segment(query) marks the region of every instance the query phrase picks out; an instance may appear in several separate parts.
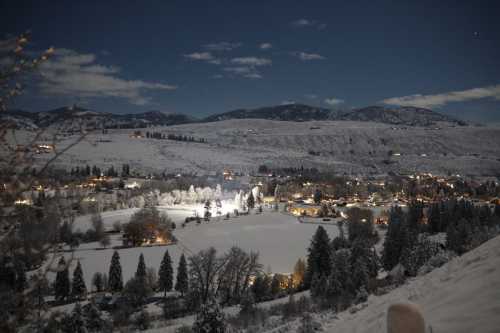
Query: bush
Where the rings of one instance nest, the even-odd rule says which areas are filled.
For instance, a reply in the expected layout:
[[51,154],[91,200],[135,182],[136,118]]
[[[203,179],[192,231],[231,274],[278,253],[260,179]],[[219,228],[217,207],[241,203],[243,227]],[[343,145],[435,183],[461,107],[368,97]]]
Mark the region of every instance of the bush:
[[134,321],[134,325],[137,329],[142,330],[146,330],[150,327],[151,323],[151,320],[149,314],[145,309],[141,310],[139,314],[135,317]]

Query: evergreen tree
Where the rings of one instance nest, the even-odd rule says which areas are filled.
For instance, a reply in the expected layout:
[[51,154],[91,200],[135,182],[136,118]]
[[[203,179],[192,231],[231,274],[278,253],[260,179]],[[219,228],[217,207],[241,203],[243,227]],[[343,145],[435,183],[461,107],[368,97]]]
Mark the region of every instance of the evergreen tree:
[[270,290],[270,278],[266,275],[262,274],[258,274],[254,281],[254,282],[251,287],[251,289],[254,295],[257,302],[260,302],[264,300],[269,296]]
[[138,264],[137,269],[135,275],[136,278],[145,280],[146,276],[146,267],[143,254],[141,253],[140,255]]
[[404,226],[404,214],[400,207],[392,208],[389,216],[388,227],[384,242],[382,256],[382,261],[384,269],[388,271],[398,264],[399,260],[401,256],[401,252],[403,248],[403,243],[402,234]]
[[71,293],[73,297],[80,299],[85,295],[87,291],[85,283],[83,278],[83,274],[80,262],[79,260],[73,274],[72,289]]
[[166,296],[166,293],[172,290],[173,284],[173,274],[172,261],[169,254],[168,250],[166,250],[160,266],[159,275],[159,289],[163,291],[164,291],[164,296]]
[[251,190],[250,192],[247,199],[247,206],[249,209],[253,209],[255,205],[255,199]]
[[194,323],[192,328],[194,333],[226,333],[226,326],[224,314],[215,300],[211,301],[201,306],[200,310],[197,314],[196,319]]
[[104,287],[103,275],[99,272],[97,272],[93,275],[92,280],[92,286],[94,286],[96,292],[100,292],[103,291]]
[[312,278],[315,274],[327,276],[330,274],[331,266],[331,257],[330,240],[328,235],[325,229],[321,225],[317,229],[315,234],[308,249],[307,268],[307,272],[305,276],[304,285],[306,289],[310,287]]
[[187,293],[188,289],[188,278],[187,263],[184,254],[182,254],[179,263],[177,273],[176,281],[175,290],[179,292],[183,295]]
[[87,329],[86,329],[81,307],[80,303],[76,303],[71,315],[66,315],[63,320],[61,324],[61,328],[62,332],[67,333],[87,333]]
[[[324,275],[315,274],[312,279],[311,282],[311,286],[310,290],[311,294],[314,298],[319,299],[326,296],[328,291],[328,282],[329,282],[328,278]],[[333,274],[330,274],[330,278],[331,276]]]
[[122,270],[120,262],[120,258],[118,253],[116,250],[113,254],[109,271],[108,284],[109,291],[114,292],[118,292],[122,290],[123,288],[123,283]]
[[58,270],[56,276],[55,285],[54,287],[56,300],[62,300],[66,299],[69,295],[70,289],[70,284],[68,266],[65,260],[62,256],[58,263]]
[[271,283],[270,288],[270,292],[273,298],[280,294],[281,290],[281,279],[279,274],[274,274]]
[[99,332],[103,332],[106,326],[106,321],[102,317],[101,313],[93,301],[84,308],[84,318],[88,332],[93,332],[97,333]]

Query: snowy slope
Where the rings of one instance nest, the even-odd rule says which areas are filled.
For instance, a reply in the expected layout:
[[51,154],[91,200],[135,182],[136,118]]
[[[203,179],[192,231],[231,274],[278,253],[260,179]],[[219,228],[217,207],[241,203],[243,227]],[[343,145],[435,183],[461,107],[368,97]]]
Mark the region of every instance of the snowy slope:
[[[391,171],[402,172],[430,172],[442,174],[453,173],[476,175],[498,175],[500,168],[500,127],[407,127],[367,122],[333,121],[292,122],[255,119],[239,119],[206,123],[199,123],[147,129],[168,134],[193,136],[197,138],[206,138],[207,143],[182,142],[169,140],[139,139],[129,137],[133,130],[109,130],[109,134],[91,133],[86,140],[66,153],[58,163],[69,168],[76,165],[95,164],[101,167],[129,163],[132,169],[139,169],[148,172],[190,172],[203,173],[220,171],[224,168],[245,172],[256,170],[261,163],[273,167],[315,167],[319,169],[351,174],[379,174]],[[74,140],[74,136],[65,138],[58,146],[62,147]],[[51,156],[45,153],[38,158],[46,159]]]
[[386,311],[391,304],[398,302],[412,302],[417,304],[422,308],[427,327],[431,327],[433,332],[441,332],[469,333],[473,332],[490,333],[500,332],[500,235],[474,250],[454,259],[448,263],[426,275],[412,279],[404,285],[382,296],[370,296],[364,309],[352,314],[347,310],[337,315],[332,313],[318,314],[315,318],[321,322],[325,332],[346,332],[367,333],[386,332]]

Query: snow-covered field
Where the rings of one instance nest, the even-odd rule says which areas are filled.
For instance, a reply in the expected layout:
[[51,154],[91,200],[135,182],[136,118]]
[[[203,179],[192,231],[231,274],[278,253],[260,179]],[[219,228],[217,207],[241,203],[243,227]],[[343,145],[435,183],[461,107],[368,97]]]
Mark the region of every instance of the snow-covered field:
[[[88,138],[67,152],[58,163],[68,168],[78,165],[119,166],[123,163],[129,163],[134,168],[147,172],[192,172],[203,173],[220,171],[224,168],[245,172],[256,169],[261,163],[274,167],[311,167],[353,174],[384,173],[389,171],[428,172],[444,174],[448,172],[475,175],[496,175],[500,169],[500,126],[444,127],[440,128],[395,126],[378,123],[341,121],[290,122],[253,119],[243,119],[209,123],[191,124],[146,129],[151,132],[158,131],[167,134],[187,135],[206,139],[208,143],[178,142],[180,141],[130,138],[131,130],[109,130],[108,134],[91,133]],[[58,146],[62,147],[73,141],[76,137],[67,137]],[[48,159],[50,154],[41,154],[39,158]]]
[[[429,332],[441,332],[468,333],[472,332],[491,333],[500,331],[500,235],[479,247],[455,259],[426,275],[420,276],[410,280],[402,286],[382,296],[370,296],[364,308],[354,313],[346,311],[337,314],[330,312],[315,315],[315,319],[321,322],[325,332],[383,333],[387,331],[386,326],[387,309],[392,304],[400,302],[411,302],[417,304],[422,310]],[[299,324],[297,321],[288,325],[287,332],[295,332]]]
[[[154,267],[158,270],[165,250],[168,249],[174,263],[174,271],[182,252],[187,256],[212,246],[221,254],[235,245],[247,251],[258,251],[260,255],[260,262],[264,265],[264,269],[270,267],[272,271],[284,273],[292,271],[294,265],[299,258],[305,258],[310,241],[318,225],[299,223],[296,217],[278,212],[265,211],[261,214],[253,214],[246,216],[232,217],[228,220],[213,218],[210,223],[202,222],[199,226],[194,222],[189,223],[185,228],[179,228],[186,216],[192,216],[192,211],[188,209],[182,210],[160,209],[165,210],[178,227],[174,232],[179,241],[177,245],[131,248],[118,250],[120,254],[124,280],[131,278],[135,273],[140,253],[144,254],[147,267]],[[113,249],[95,250],[100,246],[96,243],[87,243],[77,248],[74,255],[81,262],[87,287],[90,287],[92,276],[95,272],[108,273]],[[115,221],[127,222],[134,209],[128,209],[102,213],[104,224],[109,227]],[[74,225],[75,229],[86,230],[89,226],[90,215],[77,218]],[[338,233],[337,226],[324,226],[332,238]],[[112,240],[112,245],[121,245],[121,235],[113,235]],[[69,258],[71,254],[66,252],[65,256]]]

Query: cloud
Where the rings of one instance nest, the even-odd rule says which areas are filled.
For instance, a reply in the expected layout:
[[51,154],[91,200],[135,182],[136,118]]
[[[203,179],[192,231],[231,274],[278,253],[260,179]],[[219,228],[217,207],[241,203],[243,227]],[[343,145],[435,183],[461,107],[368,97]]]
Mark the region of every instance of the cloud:
[[262,75],[256,72],[251,73],[242,75],[247,78],[254,79],[261,79],[262,77]]
[[220,42],[216,43],[211,43],[203,45],[203,48],[212,51],[230,51],[241,46],[242,44],[243,43],[235,42]]
[[462,102],[486,98],[493,98],[500,101],[500,85],[495,85],[481,88],[476,88],[460,91],[454,91],[445,93],[430,95],[424,95],[418,94],[400,97],[395,97],[382,100],[381,102],[385,104],[403,106],[413,106],[425,108],[436,107],[440,107],[452,102]]
[[299,19],[298,19],[292,22],[291,25],[298,28],[307,27],[313,27],[319,29],[317,30],[322,30],[326,28],[327,25],[324,23],[320,22],[316,20],[312,20],[303,18]]
[[249,66],[236,66],[234,67],[227,67],[223,68],[223,70],[234,75],[240,76],[245,78],[256,79],[260,79],[263,77],[258,71],[255,67]]
[[194,53],[186,54],[183,56],[186,58],[195,61],[203,61],[207,63],[212,64],[218,65],[222,64],[222,60],[215,57],[214,57],[212,53],[208,52],[192,52]]
[[155,90],[176,90],[177,86],[160,83],[141,81],[143,80],[125,80],[116,75],[121,71],[118,67],[106,66],[95,63],[97,57],[93,54],[81,54],[73,50],[65,49],[56,49],[53,56],[46,62],[40,66],[40,73],[43,79],[38,82],[38,87],[42,94],[51,95],[57,95],[87,98],[108,97],[123,98],[136,105],[144,105],[150,102],[151,98],[143,95],[144,91]]
[[292,100],[285,100],[281,102],[281,105],[291,105],[296,104],[296,102]]
[[259,46],[260,49],[263,50],[267,50],[272,48],[274,46],[270,43],[266,43],[268,42],[265,43],[261,43]]
[[239,67],[225,67],[223,70],[225,71],[234,73],[239,74],[243,74],[248,73],[252,71],[252,68],[248,67],[244,67],[243,66]]
[[298,52],[294,52],[291,54],[299,58],[300,60],[304,61],[319,60],[323,60],[327,58],[319,54],[314,53]]
[[338,105],[344,103],[344,100],[335,98],[326,98],[324,101],[324,103],[330,106],[333,106]]
[[270,65],[273,63],[270,59],[254,57],[237,57],[239,58],[234,58],[230,61],[235,64],[253,66],[263,66]]
[[220,74],[216,74],[212,75],[212,78],[215,79],[220,79],[224,78],[224,75]]
[[213,55],[209,52],[193,52],[195,53],[185,54],[184,57],[193,60],[203,60],[207,61],[212,60],[214,59]]
[[317,99],[318,97],[318,95],[314,94],[306,94],[303,96],[309,99]]

